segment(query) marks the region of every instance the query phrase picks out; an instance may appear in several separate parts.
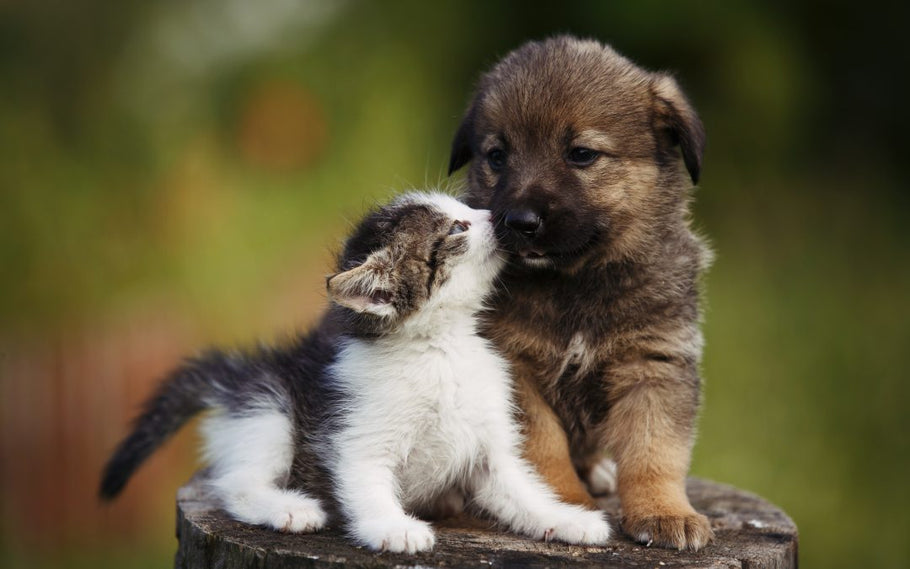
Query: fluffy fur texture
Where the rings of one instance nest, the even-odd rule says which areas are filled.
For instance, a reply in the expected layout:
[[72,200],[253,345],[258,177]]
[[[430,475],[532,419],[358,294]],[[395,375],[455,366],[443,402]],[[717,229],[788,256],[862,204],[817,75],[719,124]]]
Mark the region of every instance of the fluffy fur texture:
[[684,494],[700,391],[698,365],[702,348],[698,304],[698,275],[710,262],[707,248],[688,226],[690,187],[700,176],[704,143],[703,125],[672,77],[643,70],[605,45],[559,36],[543,42],[531,42],[515,50],[484,75],[453,141],[450,171],[470,163],[466,203],[493,211],[499,240],[510,253],[510,263],[502,278],[504,284],[485,318],[484,332],[513,364],[527,436],[525,454],[565,500],[594,506],[581,477],[596,491],[612,487],[609,463],[602,463],[604,448],[614,456],[625,531],[640,541],[673,547],[699,549],[713,536],[707,519],[693,510]]
[[113,498],[144,459],[197,410],[213,409],[201,424],[212,487],[230,514],[241,521],[293,532],[314,532],[340,515],[353,539],[375,550],[416,552],[431,549],[435,538],[431,526],[414,515],[459,506],[460,495],[471,495],[471,504],[514,531],[539,539],[553,539],[574,543],[603,544],[611,532],[602,514],[560,502],[520,454],[519,429],[513,420],[511,385],[506,363],[477,332],[477,316],[502,264],[488,211],[474,210],[444,194],[409,194],[367,216],[349,240],[327,285],[333,306],[317,329],[285,349],[265,349],[251,355],[211,353],[178,369],[149,402],[132,433],[113,455],[102,481],[101,495]]

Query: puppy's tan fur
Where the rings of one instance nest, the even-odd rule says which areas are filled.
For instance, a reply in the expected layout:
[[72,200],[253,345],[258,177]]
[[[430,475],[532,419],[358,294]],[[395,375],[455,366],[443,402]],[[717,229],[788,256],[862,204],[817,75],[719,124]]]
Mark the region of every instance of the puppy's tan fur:
[[[472,206],[490,208],[499,222],[499,239],[514,254],[484,331],[513,362],[527,435],[526,455],[566,500],[591,506],[594,502],[580,479],[607,448],[616,460],[624,530],[638,540],[672,547],[699,549],[714,535],[706,518],[694,511],[684,493],[701,387],[697,369],[702,347],[699,325],[697,278],[710,259],[706,248],[688,227],[689,181],[698,182],[705,136],[698,117],[671,76],[644,71],[603,44],[563,37],[525,45],[510,54],[484,76],[453,142],[450,171],[469,163],[467,200]],[[514,211],[532,211],[541,225],[524,232],[506,224]],[[579,148],[595,151],[593,161],[579,160]]]

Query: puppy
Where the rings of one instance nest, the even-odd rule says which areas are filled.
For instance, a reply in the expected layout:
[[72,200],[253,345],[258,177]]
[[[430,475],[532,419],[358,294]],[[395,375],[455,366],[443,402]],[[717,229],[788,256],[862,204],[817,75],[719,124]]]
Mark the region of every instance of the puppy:
[[494,211],[498,238],[512,256],[501,289],[485,319],[485,332],[514,365],[527,439],[525,453],[566,501],[594,506],[583,481],[608,451],[615,458],[624,532],[640,542],[697,550],[713,537],[709,521],[690,506],[685,490],[700,394],[699,362],[702,348],[698,303],[698,275],[709,264],[709,250],[688,226],[690,187],[699,180],[704,144],[703,125],[672,77],[643,70],[607,46],[570,37],[559,37],[518,47],[483,77],[453,141],[450,174],[470,162],[466,202]]

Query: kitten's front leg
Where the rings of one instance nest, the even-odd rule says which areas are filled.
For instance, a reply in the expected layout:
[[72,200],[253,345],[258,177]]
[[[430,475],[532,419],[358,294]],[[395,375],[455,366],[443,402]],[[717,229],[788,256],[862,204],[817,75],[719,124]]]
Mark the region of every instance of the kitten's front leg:
[[373,550],[382,551],[415,553],[432,549],[435,543],[434,532],[429,524],[406,514],[396,494],[397,485],[391,465],[384,458],[368,456],[376,450],[360,448],[343,452],[335,476],[337,488],[337,497],[348,523],[348,529],[353,538]]
[[475,502],[515,531],[538,539],[563,541],[568,543],[602,545],[608,541],[611,531],[602,512],[589,510],[559,501],[553,492],[533,470],[529,464],[518,456],[516,451],[508,452],[503,449],[490,455],[486,469],[479,469],[472,481]]

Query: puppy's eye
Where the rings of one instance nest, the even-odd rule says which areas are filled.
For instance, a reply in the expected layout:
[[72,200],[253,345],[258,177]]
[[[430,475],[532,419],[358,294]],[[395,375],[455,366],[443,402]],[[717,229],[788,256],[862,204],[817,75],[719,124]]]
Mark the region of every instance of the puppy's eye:
[[497,171],[501,170],[506,162],[506,153],[503,149],[494,148],[487,153],[487,161],[492,170]]
[[449,231],[448,235],[454,235],[462,233],[468,230],[471,224],[467,221],[460,221],[456,220],[451,227]]
[[583,147],[575,147],[570,150],[568,157],[568,160],[571,165],[578,167],[587,167],[594,163],[601,153],[595,150]]

